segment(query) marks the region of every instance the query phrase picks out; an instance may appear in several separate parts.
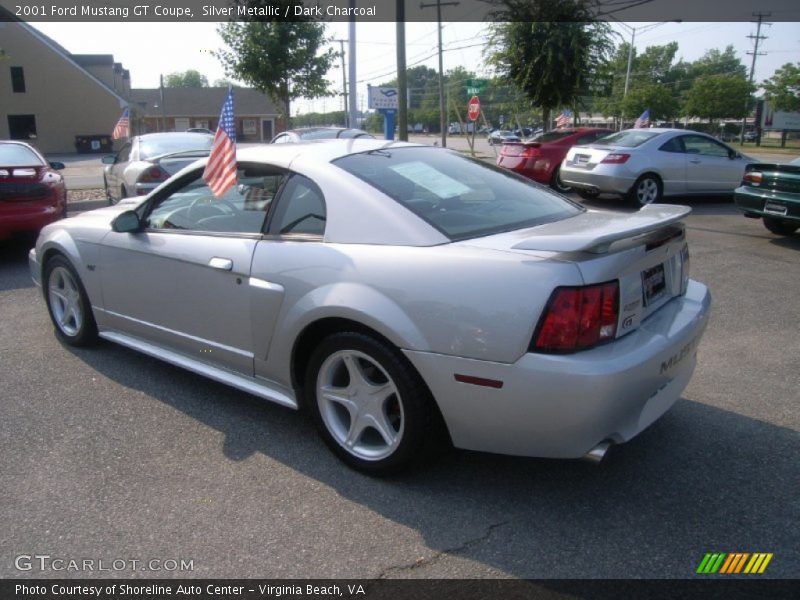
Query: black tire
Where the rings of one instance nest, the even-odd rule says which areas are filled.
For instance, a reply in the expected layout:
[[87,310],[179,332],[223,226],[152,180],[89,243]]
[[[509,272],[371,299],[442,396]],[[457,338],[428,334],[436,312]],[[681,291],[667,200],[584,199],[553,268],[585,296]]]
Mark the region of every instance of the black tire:
[[649,204],[660,202],[663,196],[663,185],[660,179],[656,174],[648,173],[639,177],[629,191],[628,196],[629,201],[638,206],[645,206]]
[[104,174],[103,178],[105,193],[108,205],[112,205],[116,203],[111,193],[111,191],[106,178]]
[[770,217],[764,217],[763,220],[764,226],[773,234],[786,236],[791,235],[800,227],[797,223],[792,222]]
[[[390,474],[408,466],[434,448],[433,441],[441,438],[437,429],[438,414],[431,394],[419,375],[396,348],[385,342],[367,334],[355,332],[340,332],[325,338],[311,354],[304,381],[304,400],[325,443],[344,462],[355,469],[375,475]],[[319,393],[324,386],[332,390],[327,397]],[[386,429],[382,435],[378,427]],[[358,372],[352,377],[352,368]]]
[[72,346],[86,346],[97,342],[97,328],[88,296],[76,271],[66,258],[57,254],[46,262],[43,275],[43,290],[49,314],[54,326],[56,335],[62,342]]
[[551,178],[550,185],[551,188],[560,193],[565,194],[571,192],[572,188],[561,181],[560,174],[560,166],[554,172]]
[[120,200],[121,200],[131,196],[130,195],[125,185],[124,184],[121,188],[120,193]]
[[598,194],[584,189],[576,189],[578,196],[583,199],[588,200],[596,199],[598,196]]

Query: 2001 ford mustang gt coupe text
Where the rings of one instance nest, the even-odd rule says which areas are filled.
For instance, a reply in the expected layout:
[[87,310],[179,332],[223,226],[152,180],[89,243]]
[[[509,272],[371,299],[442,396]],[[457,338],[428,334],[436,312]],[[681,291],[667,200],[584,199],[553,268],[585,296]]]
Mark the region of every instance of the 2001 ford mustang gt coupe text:
[[438,148],[373,140],[340,140],[252,148],[238,152],[238,184],[217,200],[201,177],[205,159],[190,165],[149,194],[45,227],[29,257],[33,279],[40,284],[58,337],[68,344],[85,345],[100,336],[294,409],[306,406],[330,448],[350,465],[373,473],[392,470],[428,454],[437,432],[461,448],[518,455],[570,458],[602,455],[609,444],[630,440],[674,405],[695,369],[697,347],[709,315],[710,297],[706,287],[689,279],[689,257],[682,220],[689,212],[685,207],[651,205],[632,215],[587,210],[512,173]]

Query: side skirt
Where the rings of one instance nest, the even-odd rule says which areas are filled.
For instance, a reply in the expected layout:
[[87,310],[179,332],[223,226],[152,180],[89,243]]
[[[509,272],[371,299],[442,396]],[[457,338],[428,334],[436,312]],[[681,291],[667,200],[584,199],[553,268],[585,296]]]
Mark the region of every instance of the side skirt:
[[231,372],[196,360],[170,350],[152,344],[116,331],[100,331],[99,336],[105,339],[156,358],[240,390],[293,409],[299,409],[294,393],[272,382]]

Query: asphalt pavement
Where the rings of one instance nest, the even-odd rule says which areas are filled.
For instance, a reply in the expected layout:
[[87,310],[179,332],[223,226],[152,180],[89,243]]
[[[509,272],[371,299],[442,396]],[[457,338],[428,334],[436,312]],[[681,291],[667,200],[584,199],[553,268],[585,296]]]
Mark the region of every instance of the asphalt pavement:
[[[348,469],[331,455],[302,415],[107,342],[90,349],[72,349],[56,342],[41,294],[29,279],[26,258],[29,242],[0,244],[0,423],[2,534],[0,538],[0,577],[241,577],[442,578],[465,577],[532,578],[692,578],[706,552],[774,552],[764,578],[800,578],[799,401],[800,235],[783,239],[769,234],[759,222],[741,217],[730,203],[687,198],[695,212],[687,219],[693,277],[708,284],[714,297],[713,316],[700,348],[698,371],[675,408],[633,441],[613,449],[600,467],[583,462],[514,458],[450,450],[416,471],[388,479],[374,479]],[[66,559],[191,561],[191,570],[76,572],[16,568],[15,557],[36,554]],[[594,205],[627,211],[622,203],[594,201]]]

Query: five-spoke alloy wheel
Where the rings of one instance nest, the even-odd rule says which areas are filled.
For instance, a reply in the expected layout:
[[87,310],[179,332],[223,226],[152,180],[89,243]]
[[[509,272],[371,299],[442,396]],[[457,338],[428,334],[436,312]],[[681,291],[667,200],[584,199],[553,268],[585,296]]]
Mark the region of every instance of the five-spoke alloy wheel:
[[305,379],[306,398],[313,417],[326,443],[338,456],[353,467],[373,473],[385,473],[403,467],[417,457],[430,439],[435,416],[433,401],[427,388],[412,367],[394,347],[372,336],[356,332],[343,332],[326,337],[311,355]]
[[662,196],[662,185],[661,181],[657,176],[650,174],[645,174],[640,177],[631,189],[630,194],[630,198],[636,205],[643,206],[650,204],[659,202]]
[[71,264],[63,256],[55,256],[46,262],[44,277],[45,287],[44,291],[49,314],[55,326],[57,336],[66,343],[77,346],[86,345],[96,340],[97,330],[88,298],[79,278]]

